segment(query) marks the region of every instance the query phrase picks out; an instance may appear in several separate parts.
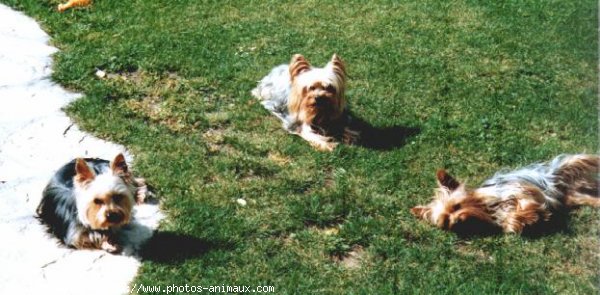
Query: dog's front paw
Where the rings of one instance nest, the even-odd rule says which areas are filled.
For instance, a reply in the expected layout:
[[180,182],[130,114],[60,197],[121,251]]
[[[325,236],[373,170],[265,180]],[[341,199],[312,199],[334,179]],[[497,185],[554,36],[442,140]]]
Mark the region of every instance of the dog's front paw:
[[151,195],[151,194],[144,178],[136,178],[135,181],[136,191],[136,195],[135,199],[137,204],[142,204],[147,200],[145,199]]
[[328,141],[326,142],[322,142],[314,144],[314,146],[317,150],[331,152],[337,147],[338,143],[334,141]]
[[123,250],[122,246],[115,243],[108,239],[106,240],[105,240],[101,243],[100,248],[103,250],[113,254],[117,254],[121,252]]

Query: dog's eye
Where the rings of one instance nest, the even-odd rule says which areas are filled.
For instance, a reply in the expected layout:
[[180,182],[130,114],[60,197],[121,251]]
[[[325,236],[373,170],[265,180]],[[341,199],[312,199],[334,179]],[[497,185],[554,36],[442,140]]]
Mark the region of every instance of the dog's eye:
[[94,204],[98,205],[102,205],[104,204],[103,200],[99,199],[100,198],[96,198],[93,200]]
[[123,200],[124,196],[119,194],[114,195],[112,197],[113,201],[117,203]]
[[324,89],[328,92],[335,94],[336,93],[336,89],[333,85],[329,85]]
[[461,204],[456,204],[454,205],[453,205],[452,209],[453,211],[457,211],[461,209]]
[[308,91],[313,91],[317,88],[316,87],[311,85],[308,89],[310,90]]

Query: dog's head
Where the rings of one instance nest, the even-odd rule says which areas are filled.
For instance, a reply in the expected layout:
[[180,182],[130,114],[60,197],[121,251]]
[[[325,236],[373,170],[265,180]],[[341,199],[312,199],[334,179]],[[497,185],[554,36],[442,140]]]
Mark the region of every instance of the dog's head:
[[291,61],[289,67],[292,88],[289,103],[289,109],[290,113],[295,115],[301,122],[318,126],[324,126],[340,117],[344,111],[345,105],[345,95],[344,97],[346,75],[344,63],[336,54],[333,55],[330,62],[323,68],[314,68],[309,63],[301,54],[295,54]]
[[134,191],[130,182],[131,175],[129,171],[123,155],[119,153],[110,164],[109,170],[97,175],[84,159],[78,158],[75,164],[76,175],[74,177],[75,196],[77,200],[78,217],[82,223],[93,229],[99,230],[103,230],[122,226],[130,222],[132,214],[132,210],[134,202]]
[[478,233],[483,230],[487,230],[496,227],[489,210],[486,205],[486,197],[480,196],[475,192],[466,189],[464,184],[458,181],[444,170],[438,170],[436,174],[438,187],[432,201],[428,204],[423,206],[416,206],[410,209],[413,215],[434,225],[441,229],[453,231],[459,233]]

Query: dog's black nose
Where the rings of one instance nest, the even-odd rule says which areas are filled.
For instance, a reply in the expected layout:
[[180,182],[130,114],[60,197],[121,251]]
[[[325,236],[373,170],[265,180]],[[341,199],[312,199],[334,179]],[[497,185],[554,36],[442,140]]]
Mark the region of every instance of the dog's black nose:
[[327,104],[327,98],[325,97],[316,97],[315,100],[316,105],[319,106],[323,106]]
[[113,223],[117,223],[122,221],[124,217],[122,213],[118,212],[109,212],[106,214],[106,218],[108,222]]

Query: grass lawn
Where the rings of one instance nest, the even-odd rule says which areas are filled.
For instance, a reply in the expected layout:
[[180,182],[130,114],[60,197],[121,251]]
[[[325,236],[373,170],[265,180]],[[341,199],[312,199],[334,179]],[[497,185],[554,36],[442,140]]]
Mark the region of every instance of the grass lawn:
[[[70,106],[67,111],[83,128],[103,138],[126,145],[136,155],[134,169],[155,187],[168,217],[160,230],[168,239],[145,260],[135,283],[149,285],[223,285],[274,286],[277,293],[342,293],[367,294],[411,293],[598,294],[600,277],[598,210],[583,208],[570,214],[565,227],[537,238],[506,235],[465,239],[443,232],[413,218],[408,208],[428,201],[435,185],[434,170],[443,167],[475,186],[498,170],[550,159],[560,153],[598,152],[598,78],[597,1],[468,1],[200,1],[96,0],[91,7],[56,13],[57,0],[0,0],[40,21],[60,51],[55,55],[54,80],[86,96]],[[286,134],[279,121],[250,96],[250,91],[273,66],[288,62],[293,53],[301,53],[320,67],[336,52],[345,60],[349,77],[347,96],[353,114],[397,141],[387,149],[343,145],[331,153],[317,152],[299,137]],[[110,74],[102,80],[93,75],[98,68]],[[409,136],[398,130],[416,130]]]

